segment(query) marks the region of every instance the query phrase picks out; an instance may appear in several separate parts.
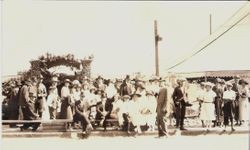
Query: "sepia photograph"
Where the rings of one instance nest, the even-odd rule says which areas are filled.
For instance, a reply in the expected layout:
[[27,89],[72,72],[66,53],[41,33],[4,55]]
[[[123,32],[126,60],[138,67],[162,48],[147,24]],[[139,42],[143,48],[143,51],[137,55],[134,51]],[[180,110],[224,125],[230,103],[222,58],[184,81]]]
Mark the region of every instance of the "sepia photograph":
[[1,66],[1,126],[1,149],[6,150],[22,149],[27,150],[47,150],[51,149],[68,150],[80,149],[95,150],[107,149],[112,150],[147,150],[162,149],[177,150],[182,149],[189,150],[249,150],[250,132],[250,1],[117,1],[113,0],[109,1],[61,0],[1,0]]

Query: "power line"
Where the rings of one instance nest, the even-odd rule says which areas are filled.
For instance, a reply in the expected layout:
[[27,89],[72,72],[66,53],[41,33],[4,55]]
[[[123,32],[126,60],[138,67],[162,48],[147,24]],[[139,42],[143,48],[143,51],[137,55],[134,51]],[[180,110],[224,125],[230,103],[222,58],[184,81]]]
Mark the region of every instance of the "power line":
[[222,33],[217,37],[203,47],[199,50],[195,52],[195,53],[190,56],[186,58],[180,62],[168,68],[167,70],[169,70],[185,62],[189,59],[191,58],[202,51],[207,47],[218,39],[234,27],[241,21],[247,17],[250,13],[248,11],[248,13],[235,23],[229,28]]

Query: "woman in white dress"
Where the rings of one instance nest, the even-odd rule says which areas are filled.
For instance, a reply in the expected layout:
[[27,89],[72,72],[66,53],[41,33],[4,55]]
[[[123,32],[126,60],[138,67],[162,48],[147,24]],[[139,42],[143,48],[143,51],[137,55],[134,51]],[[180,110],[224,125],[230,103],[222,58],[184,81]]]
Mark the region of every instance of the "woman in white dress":
[[212,121],[215,120],[215,109],[214,102],[216,95],[216,93],[212,91],[213,84],[209,82],[205,83],[205,85],[206,89],[204,93],[204,96],[201,106],[200,119],[204,121],[205,122],[207,131],[209,131],[209,130],[212,126]]
[[130,120],[133,125],[136,126],[135,130],[137,133],[141,133],[141,128],[139,127],[143,124],[143,120],[141,112],[142,108],[142,104],[140,98],[141,98],[141,94],[137,92],[132,95],[132,99],[133,100],[129,101],[129,110],[128,114],[131,120]]
[[249,83],[244,80],[240,80],[239,83],[240,87],[239,88],[239,97],[240,95],[239,102],[239,115],[240,124],[241,126],[243,120],[244,122],[245,125],[246,123],[246,121],[249,120],[249,103],[248,101],[249,91],[247,86],[248,84]]
[[149,130],[151,131],[155,131],[154,130],[156,119],[156,111],[157,101],[154,95],[154,92],[152,91],[147,91],[146,94],[147,97],[146,97],[142,103],[144,104],[142,104],[143,106],[141,112],[145,120],[145,123],[149,126]]
[[60,101],[59,96],[58,97],[56,90],[58,89],[55,87],[51,86],[49,89],[49,94],[47,98],[47,101],[46,106],[49,110],[48,109],[49,113],[49,119],[53,119],[54,120],[56,119],[57,111],[57,110],[59,106]]

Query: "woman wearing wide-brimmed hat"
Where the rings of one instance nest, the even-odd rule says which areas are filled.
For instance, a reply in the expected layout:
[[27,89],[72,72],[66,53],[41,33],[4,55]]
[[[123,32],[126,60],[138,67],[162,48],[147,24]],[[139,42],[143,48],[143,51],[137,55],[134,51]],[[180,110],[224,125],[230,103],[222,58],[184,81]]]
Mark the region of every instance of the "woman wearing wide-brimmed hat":
[[240,87],[239,88],[239,115],[240,125],[241,125],[243,120],[246,125],[246,121],[249,120],[249,104],[248,100],[249,94],[248,83],[246,80],[242,79],[239,82]]
[[[73,114],[71,106],[72,108],[72,95],[71,97],[69,86],[71,82],[69,79],[65,79],[64,81],[64,85],[61,90],[61,99],[62,97],[61,102],[62,102],[61,105],[60,118],[63,119],[73,119]],[[69,123],[67,123],[67,128],[71,130],[72,128],[71,129],[71,124]]]

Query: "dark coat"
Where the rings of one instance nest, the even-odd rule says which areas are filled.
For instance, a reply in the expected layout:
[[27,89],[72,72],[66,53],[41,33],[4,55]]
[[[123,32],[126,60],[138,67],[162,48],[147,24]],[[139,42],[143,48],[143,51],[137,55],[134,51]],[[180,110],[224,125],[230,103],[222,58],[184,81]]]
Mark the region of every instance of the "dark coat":
[[23,85],[23,86],[20,90],[19,101],[19,105],[22,106],[27,106],[30,100],[29,95],[29,87],[27,85]]
[[12,88],[10,99],[8,103],[9,111],[9,119],[12,120],[17,120],[18,118],[19,111],[18,98],[18,94],[19,88],[14,88],[13,90]]
[[61,107],[60,116],[61,119],[73,119],[73,115],[71,107],[72,104],[70,96],[67,97],[62,99]]
[[85,100],[83,101],[79,100],[75,102],[75,109],[74,120],[78,121],[76,120],[81,120],[82,117],[86,117],[86,113],[88,112],[89,106],[88,102]]
[[132,85],[131,84],[127,84],[124,82],[123,82],[120,87],[120,93],[119,91],[120,95],[120,96],[129,95],[133,94],[132,93]]
[[160,89],[157,101],[157,107],[156,109],[157,115],[163,115],[167,113],[167,106],[168,96],[168,92],[167,88],[164,88]]
[[175,104],[176,107],[179,103],[185,103],[184,98],[184,94],[180,87],[179,86],[175,88],[172,96],[173,100]]

